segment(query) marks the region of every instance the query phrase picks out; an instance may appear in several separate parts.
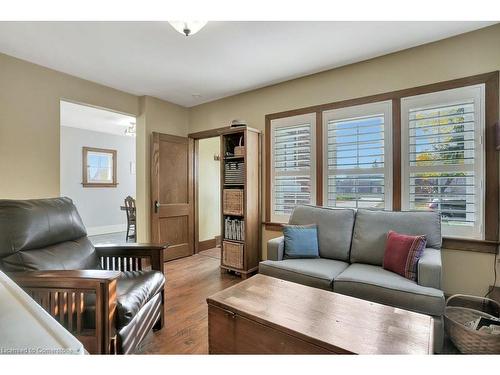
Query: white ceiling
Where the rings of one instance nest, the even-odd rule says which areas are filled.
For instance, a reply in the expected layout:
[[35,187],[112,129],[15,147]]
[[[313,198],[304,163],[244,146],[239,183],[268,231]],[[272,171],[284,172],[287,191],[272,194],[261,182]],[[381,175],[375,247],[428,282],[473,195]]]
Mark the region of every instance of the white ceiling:
[[192,106],[238,93],[427,43],[490,25],[496,22],[335,22],[246,21],[242,22],[210,22],[198,33],[187,38],[176,31],[166,22],[0,22],[0,52],[57,70],[138,95],[150,95],[185,106]]
[[106,133],[125,136],[125,131],[131,124],[136,122],[135,117],[130,116],[106,110],[64,101],[61,101],[60,110],[60,118],[61,126],[71,127]]

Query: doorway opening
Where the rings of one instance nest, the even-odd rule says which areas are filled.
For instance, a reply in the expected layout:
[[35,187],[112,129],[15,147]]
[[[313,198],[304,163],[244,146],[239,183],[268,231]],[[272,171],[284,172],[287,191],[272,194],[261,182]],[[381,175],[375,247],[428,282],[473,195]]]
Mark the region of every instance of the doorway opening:
[[[195,247],[197,252],[206,251],[220,247],[221,231],[221,204],[220,173],[220,136],[216,137],[197,139],[195,144],[196,154],[196,174],[195,178],[196,184],[197,205],[195,214],[197,219],[197,228],[195,235]],[[214,249],[214,254],[218,252]]]
[[70,197],[76,206],[89,235],[90,240],[95,243],[135,242],[136,235],[135,216],[136,180],[136,117],[108,110],[61,100],[60,105],[60,195]]

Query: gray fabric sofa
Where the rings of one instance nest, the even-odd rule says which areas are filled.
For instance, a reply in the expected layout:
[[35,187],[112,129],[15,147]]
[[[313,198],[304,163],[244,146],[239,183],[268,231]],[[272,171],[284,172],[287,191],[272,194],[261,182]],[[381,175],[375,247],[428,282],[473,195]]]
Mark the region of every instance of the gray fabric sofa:
[[[320,257],[312,259],[284,259],[284,237],[279,237],[268,241],[267,260],[259,263],[259,273],[302,284],[413,311],[430,315],[434,320],[434,352],[440,352],[442,348],[443,336],[444,293],[441,289],[441,218],[438,212],[395,212],[361,209],[335,209],[311,206],[297,206],[290,217],[289,224],[318,224],[318,241]],[[389,230],[415,235],[425,235],[427,239],[427,246],[418,264],[418,278],[415,282],[382,268],[386,237]]]

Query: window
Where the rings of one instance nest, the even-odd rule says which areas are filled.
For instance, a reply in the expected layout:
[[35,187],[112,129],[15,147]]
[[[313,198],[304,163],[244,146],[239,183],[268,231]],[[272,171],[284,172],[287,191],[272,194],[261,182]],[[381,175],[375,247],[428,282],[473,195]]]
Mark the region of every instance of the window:
[[392,208],[391,180],[392,172],[391,138],[392,116],[391,102],[381,102],[332,110],[323,113],[323,176],[325,176],[323,183],[324,205],[332,207],[388,209]]
[[483,239],[483,202],[484,198],[483,187],[484,165],[483,156],[485,151],[483,139],[484,129],[484,85],[478,85],[404,98],[401,102],[402,124],[402,190],[403,200],[402,208],[406,210],[438,210],[441,214],[443,235],[451,237],[462,237]]
[[[266,183],[266,229],[279,230],[281,226],[276,224],[285,222],[296,204],[307,203],[327,206],[395,210],[434,210],[441,213],[443,245],[455,249],[496,253],[499,229],[499,197],[500,175],[495,136],[498,129],[499,97],[499,71],[493,72],[363,97],[322,104],[266,115]],[[294,127],[306,126],[301,134],[311,146],[303,155],[297,138],[299,133],[287,134]],[[291,146],[280,146],[280,140],[289,137],[293,141]],[[315,119],[321,119],[321,124],[315,124]]]
[[85,187],[117,187],[116,168],[117,159],[116,158],[117,154],[116,150],[98,149],[97,148],[83,147],[83,166],[82,170],[83,176],[83,181],[82,185]]
[[316,169],[315,156],[315,139],[316,113],[271,120],[271,160],[270,164],[271,188],[271,221],[276,222],[286,222],[294,207],[299,204],[315,204]]

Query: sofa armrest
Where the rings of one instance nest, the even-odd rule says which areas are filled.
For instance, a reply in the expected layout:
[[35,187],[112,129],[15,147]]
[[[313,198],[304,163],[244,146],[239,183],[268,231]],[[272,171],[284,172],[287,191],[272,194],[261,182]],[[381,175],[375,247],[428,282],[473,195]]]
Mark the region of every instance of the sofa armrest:
[[422,286],[435,288],[437,289],[441,289],[441,270],[442,266],[441,255],[441,251],[436,249],[430,248],[425,248],[423,253],[418,263],[418,284]]
[[278,261],[283,260],[284,250],[284,237],[282,236],[269,240],[267,244],[267,259],[269,260],[273,260]]

